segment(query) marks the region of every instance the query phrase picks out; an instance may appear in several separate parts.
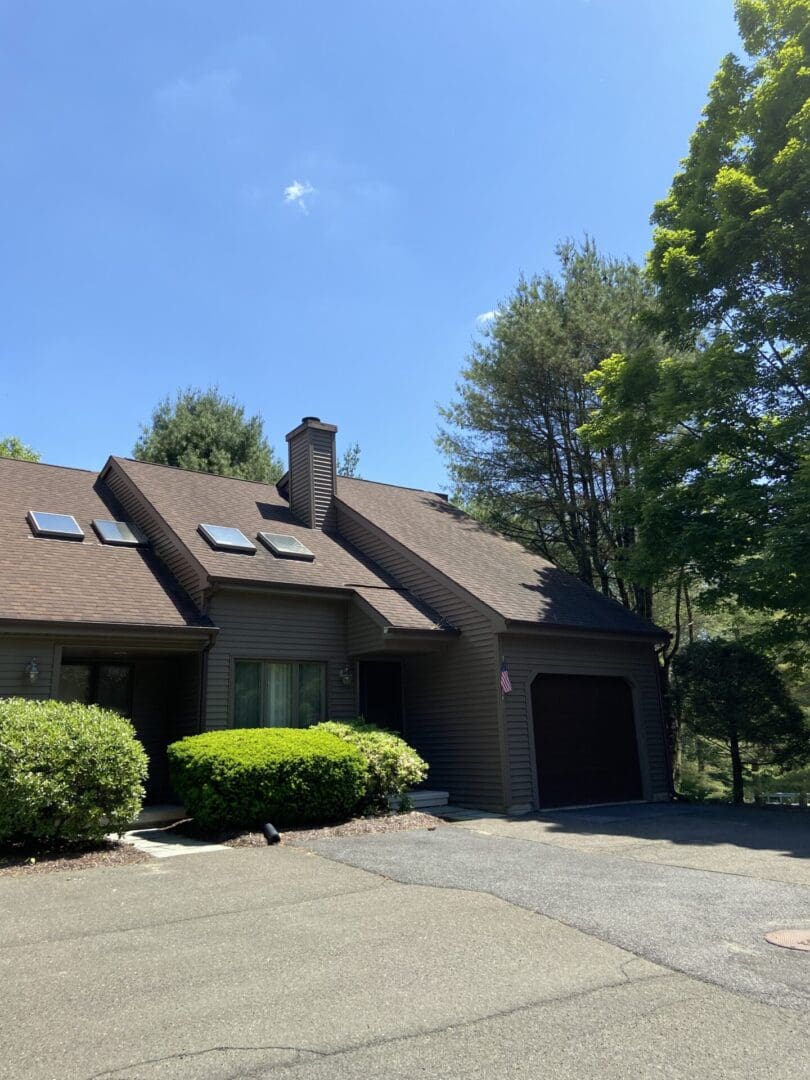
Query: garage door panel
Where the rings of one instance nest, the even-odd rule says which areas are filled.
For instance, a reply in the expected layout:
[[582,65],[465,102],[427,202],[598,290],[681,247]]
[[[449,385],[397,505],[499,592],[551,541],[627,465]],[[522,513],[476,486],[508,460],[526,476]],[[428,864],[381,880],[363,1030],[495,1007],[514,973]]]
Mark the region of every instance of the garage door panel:
[[540,806],[545,807],[631,800],[643,797],[631,689],[623,679],[611,677],[557,675],[539,675],[532,684],[532,704]]

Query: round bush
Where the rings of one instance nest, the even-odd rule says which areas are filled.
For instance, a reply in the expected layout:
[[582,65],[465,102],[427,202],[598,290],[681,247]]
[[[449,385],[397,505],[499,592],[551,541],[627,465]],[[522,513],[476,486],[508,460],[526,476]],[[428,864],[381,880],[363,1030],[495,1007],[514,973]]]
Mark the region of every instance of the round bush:
[[365,807],[376,811],[387,810],[389,796],[400,796],[425,779],[428,769],[426,762],[404,740],[393,733],[375,727],[362,721],[346,722],[328,721],[311,730],[327,731],[355,747],[362,754],[366,769],[366,788],[364,802]]
[[148,759],[129,722],[117,713],[92,706],[50,700],[40,701],[0,698],[0,843],[49,844],[100,841],[106,833],[123,831],[137,816],[142,806]]
[[182,739],[168,747],[172,785],[193,817],[206,827],[231,826],[248,827],[267,821],[279,824],[309,823],[336,820],[350,815],[362,800],[366,767],[358,751],[332,734],[311,729],[255,728],[210,732]]

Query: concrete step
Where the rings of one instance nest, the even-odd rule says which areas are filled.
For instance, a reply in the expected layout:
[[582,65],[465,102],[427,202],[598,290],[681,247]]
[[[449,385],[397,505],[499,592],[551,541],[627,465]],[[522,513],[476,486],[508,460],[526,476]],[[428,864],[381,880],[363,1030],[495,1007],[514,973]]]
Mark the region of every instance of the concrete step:
[[[447,805],[449,801],[449,795],[448,791],[417,789],[407,792],[406,796],[414,810],[419,810],[439,808]],[[389,804],[393,810],[399,807],[399,796],[389,797]]]

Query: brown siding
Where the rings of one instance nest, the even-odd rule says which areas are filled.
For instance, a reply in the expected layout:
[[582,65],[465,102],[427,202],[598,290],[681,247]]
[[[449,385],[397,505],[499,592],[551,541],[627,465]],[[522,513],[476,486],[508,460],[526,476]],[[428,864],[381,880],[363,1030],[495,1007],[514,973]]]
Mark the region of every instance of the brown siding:
[[[0,640],[0,697],[18,697],[44,699],[52,696],[52,688],[55,675],[55,665],[58,661],[58,648],[53,638],[15,638],[2,636]],[[33,684],[29,682],[24,673],[25,665],[35,656],[40,672],[38,680]]]
[[656,660],[652,644],[584,637],[551,638],[507,634],[501,636],[501,648],[508,664],[513,690],[504,700],[513,805],[527,808],[536,806],[536,769],[533,748],[530,688],[534,676],[540,672],[547,673],[615,676],[626,678],[632,687],[640,732],[639,749],[646,797],[651,799],[668,797],[668,777],[658,690]]
[[357,656],[381,650],[382,646],[382,628],[375,623],[369,616],[353,604],[349,606],[348,617],[348,651],[351,656]]
[[338,528],[343,536],[462,632],[439,654],[405,658],[405,736],[430,763],[429,787],[449,790],[452,802],[502,810],[511,801],[505,790],[499,715],[497,636],[490,620],[367,526],[362,525],[338,508]]
[[152,506],[131,480],[113,462],[104,477],[104,483],[130,517],[146,534],[155,552],[196,605],[201,608],[204,591],[207,585],[207,577],[185,549],[170,532],[166,524],[161,520]]
[[211,598],[210,615],[221,628],[217,641],[209,655],[207,688],[206,729],[219,729],[231,725],[231,681],[232,660],[240,658],[306,660],[327,662],[327,714],[334,718],[350,718],[356,715],[355,688],[343,686],[338,677],[339,669],[348,662],[347,637],[347,600],[338,599],[280,596],[221,591]]
[[316,428],[302,429],[290,440],[289,449],[290,508],[297,517],[310,528],[333,528],[335,519],[334,500],[336,468],[334,433]]
[[336,466],[335,455],[335,440],[333,434],[314,428],[311,433],[312,443],[312,477],[314,500],[314,524],[318,527],[329,529],[334,526],[335,520],[334,499]]

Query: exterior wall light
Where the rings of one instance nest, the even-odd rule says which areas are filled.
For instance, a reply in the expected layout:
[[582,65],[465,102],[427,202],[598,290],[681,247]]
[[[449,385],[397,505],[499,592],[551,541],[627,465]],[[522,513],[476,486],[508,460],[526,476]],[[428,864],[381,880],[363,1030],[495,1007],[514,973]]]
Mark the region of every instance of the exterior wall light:
[[37,658],[33,657],[25,664],[24,673],[27,681],[34,685],[38,679],[40,674],[40,670]]
[[353,682],[353,672],[351,666],[348,664],[344,664],[338,672],[338,678],[342,685],[349,688]]

